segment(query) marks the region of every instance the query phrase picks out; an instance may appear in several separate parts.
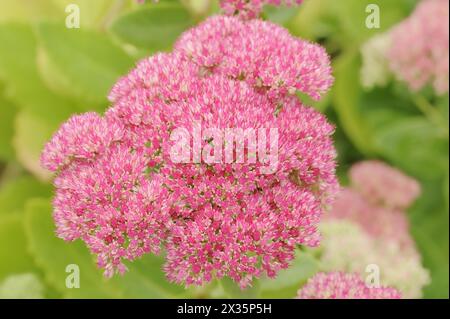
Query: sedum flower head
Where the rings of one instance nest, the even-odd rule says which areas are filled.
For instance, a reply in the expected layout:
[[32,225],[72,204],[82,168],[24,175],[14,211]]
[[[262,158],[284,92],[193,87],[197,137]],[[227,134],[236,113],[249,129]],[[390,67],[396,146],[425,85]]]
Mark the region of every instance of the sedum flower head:
[[275,24],[259,20],[242,21],[235,17],[219,17],[210,18],[196,27],[184,33],[175,45],[176,49],[183,53],[187,58],[198,66],[205,72],[209,72],[233,79],[244,81],[257,90],[276,100],[299,91],[317,99],[328,90],[333,82],[328,56],[323,47],[294,37],[285,29]]
[[[166,253],[165,273],[175,283],[200,285],[213,279],[228,276],[244,287],[250,285],[253,278],[265,274],[273,278],[280,269],[287,268],[293,258],[296,245],[316,246],[319,242],[317,227],[323,211],[337,190],[335,171],[335,151],[330,137],[334,129],[320,113],[301,104],[296,97],[286,94],[280,78],[313,94],[326,90],[331,82],[328,57],[320,47],[295,40],[280,28],[265,22],[244,23],[235,18],[215,17],[181,37],[173,53],[157,54],[138,63],[137,67],[116,83],[108,96],[112,104],[103,117],[92,113],[75,116],[62,126],[46,146],[42,155],[42,165],[58,174],[55,180],[54,216],[58,235],[65,240],[82,239],[98,258],[98,263],[108,277],[126,270],[124,261],[136,259],[146,253],[158,253],[163,248]],[[195,161],[194,146],[225,149],[227,143],[212,131],[195,139],[197,128],[206,129],[276,130],[278,145],[274,169],[268,173],[263,171],[271,162],[249,160],[255,156],[248,144],[235,143],[243,148],[245,160],[226,162],[222,156],[215,162]],[[258,46],[241,61],[226,47],[235,40],[227,39],[226,32],[236,32],[247,37],[247,44],[267,41],[271,30],[280,34],[281,48]],[[172,133],[181,128],[191,137],[184,145],[192,149],[186,161],[174,161]],[[284,71],[282,54],[292,60],[297,54],[303,58]],[[209,46],[202,51],[190,50],[202,46],[202,40]],[[266,59],[258,59],[257,49]],[[269,50],[282,50],[271,55]],[[202,38],[195,39],[197,32]]]
[[64,123],[52,139],[52,141],[45,146],[41,161],[44,167],[54,171],[59,169],[67,165],[72,161],[77,159],[93,160],[97,154],[101,153],[112,144],[120,140],[123,134],[123,129],[118,122],[107,121],[95,113],[85,113],[85,114],[74,116]]
[[391,68],[395,75],[401,80],[406,82],[412,91],[417,91],[428,85],[432,85],[437,94],[444,94],[448,92],[449,80],[449,0],[421,0],[412,15],[396,26],[391,30],[392,45],[388,53]]
[[319,273],[310,279],[308,281],[298,292],[297,298],[302,299],[399,299],[402,297],[400,292],[393,288],[387,287],[368,287],[358,274],[339,272],[331,272],[329,273]]

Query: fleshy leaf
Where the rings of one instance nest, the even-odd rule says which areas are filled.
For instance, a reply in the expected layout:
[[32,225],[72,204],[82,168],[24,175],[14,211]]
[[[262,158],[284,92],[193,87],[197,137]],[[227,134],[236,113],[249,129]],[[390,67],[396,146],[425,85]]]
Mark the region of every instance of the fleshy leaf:
[[0,281],[4,278],[10,275],[33,271],[37,268],[34,265],[33,260],[27,251],[26,239],[24,231],[22,216],[17,214],[13,215],[6,215],[1,212],[0,215],[0,260],[2,261],[0,264]]
[[356,53],[349,52],[337,59],[334,66],[335,74],[335,83],[333,91],[333,96],[334,106],[338,115],[342,127],[347,135],[359,150],[365,154],[373,154],[374,150],[371,133],[364,120],[359,108],[359,102],[361,98],[361,88],[359,84],[359,61]]
[[223,277],[220,281],[221,286],[226,296],[230,298],[249,299],[258,298],[260,294],[260,283],[258,279],[254,279],[251,286],[245,289],[241,289],[238,284],[228,277]]
[[6,183],[0,187],[0,215],[9,213],[22,212],[28,199],[36,197],[49,197],[52,193],[52,188],[50,184],[45,184],[30,176],[22,176]]
[[17,112],[17,108],[12,104],[7,101],[0,96],[0,156],[0,160],[8,161],[14,158],[14,151],[11,144],[14,128],[13,129],[14,118]]
[[47,67],[51,66],[52,72],[58,74],[58,78],[65,78],[61,90],[66,95],[92,103],[104,103],[110,89],[115,82],[130,69],[133,64],[132,60],[122,49],[117,46],[105,35],[93,31],[82,29],[67,29],[62,25],[56,24],[42,23],[37,28],[39,40],[44,54],[47,63]]
[[296,258],[288,269],[283,270],[278,273],[276,278],[272,279],[268,278],[261,280],[262,297],[267,298],[294,298],[301,285],[305,283],[307,279],[313,276],[318,270],[318,262],[312,256],[312,255],[306,252],[298,252]]
[[190,17],[188,12],[183,6],[178,3],[161,3],[150,6],[146,6],[130,13],[124,15],[116,20],[111,27],[111,31],[126,43],[131,44],[139,48],[149,49],[155,51],[169,49],[180,34],[190,26]]
[[435,178],[440,176],[445,170],[448,165],[448,141],[441,136],[438,128],[430,123],[425,118],[419,117],[410,117],[394,122],[388,126],[385,126],[382,131],[378,132],[375,139],[375,143],[382,153],[395,164],[407,171],[407,172],[416,176],[427,178]]

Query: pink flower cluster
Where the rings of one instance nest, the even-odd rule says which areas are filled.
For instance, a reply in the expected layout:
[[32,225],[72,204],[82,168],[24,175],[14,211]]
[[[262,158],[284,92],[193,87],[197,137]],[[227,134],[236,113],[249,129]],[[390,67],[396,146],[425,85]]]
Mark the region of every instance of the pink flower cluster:
[[264,5],[268,4],[277,6],[283,3],[287,5],[299,4],[304,0],[220,0],[220,4],[223,10],[226,15],[237,15],[244,19],[250,19],[257,18],[262,10]]
[[271,98],[276,99],[289,95],[293,95],[296,91],[300,91],[318,100],[322,94],[326,92],[333,83],[329,58],[324,48],[312,43],[292,37],[287,30],[272,23],[259,20],[242,21],[233,17],[216,17],[187,32],[177,41],[175,48],[206,73],[211,72],[228,78],[244,81],[257,90]]
[[433,86],[437,94],[443,94],[448,92],[449,82],[449,0],[421,0],[413,14],[394,28],[391,33],[391,41],[392,45],[388,53],[391,68],[398,78],[406,82],[413,91],[419,90],[429,84]]
[[401,299],[401,293],[394,288],[386,287],[369,287],[366,284],[358,274],[338,272],[333,272],[329,273],[319,273],[307,281],[309,282],[299,290],[297,298],[302,299]]
[[[273,278],[280,269],[287,268],[294,255],[296,245],[316,246],[319,242],[317,227],[325,206],[329,204],[338,187],[335,175],[335,151],[330,137],[334,129],[320,113],[301,104],[291,91],[299,89],[317,98],[328,89],[332,82],[328,57],[323,49],[290,36],[287,31],[271,23],[259,21],[242,22],[237,17],[217,17],[210,19],[181,36],[172,53],[157,54],[142,61],[112,88],[109,98],[113,105],[103,117],[92,113],[74,116],[55,134],[42,153],[42,166],[57,173],[55,181],[54,217],[58,235],[65,240],[82,239],[98,258],[98,263],[107,276],[127,270],[123,261],[136,259],[149,252],[158,253],[163,247],[166,253],[165,273],[170,280],[177,283],[200,285],[213,279],[229,276],[243,287],[250,285],[253,278],[265,274]],[[274,174],[262,174],[259,169],[262,164],[248,161],[228,163],[174,163],[169,155],[172,147],[171,133],[179,127],[191,132],[197,124],[205,128],[278,129],[278,166]],[[217,142],[208,138],[201,141],[202,146]]]
[[367,201],[375,205],[382,206],[393,209],[404,209],[410,206],[420,194],[420,186],[417,181],[398,170],[380,161],[372,161],[360,162],[352,166],[349,174],[353,189],[360,193]]
[[330,215],[331,218],[346,219],[352,220],[358,224],[371,235],[378,238],[386,238],[393,239],[397,242],[409,246],[413,245],[413,241],[409,233],[409,225],[407,217],[404,210],[410,206],[420,193],[420,186],[417,181],[405,175],[398,170],[380,161],[365,161],[356,164],[352,167],[349,174],[351,183],[349,187],[341,191],[333,205]]

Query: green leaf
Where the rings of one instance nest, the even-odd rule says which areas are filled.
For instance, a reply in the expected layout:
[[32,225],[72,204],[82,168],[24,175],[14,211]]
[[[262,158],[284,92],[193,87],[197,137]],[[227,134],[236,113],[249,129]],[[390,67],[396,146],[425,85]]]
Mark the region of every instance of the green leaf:
[[9,0],[0,0],[0,23],[9,22],[26,22],[26,23],[40,19],[47,18],[52,18],[56,17],[61,14],[54,5],[50,1],[46,0],[42,1],[16,0],[13,1]]
[[11,21],[20,21],[20,20],[24,21],[28,16],[25,10],[25,8],[22,1],[15,1],[11,2],[10,0],[0,0],[0,22]]
[[383,129],[376,133],[375,140],[375,144],[385,157],[409,173],[425,179],[431,179],[442,176],[448,165],[448,140],[442,137],[439,129],[424,118],[419,116],[401,119],[383,127]]
[[14,118],[16,114],[17,110],[15,106],[4,99],[0,95],[0,160],[8,161],[14,159],[14,151],[11,145],[11,142],[13,134],[13,128]]
[[[54,224],[51,217],[52,208],[49,200],[43,199],[34,199],[27,203],[26,210],[25,226],[30,250],[35,259],[36,263],[44,272],[46,281],[68,298],[110,298],[121,297],[121,295],[115,287],[102,276],[101,271],[96,268],[93,258],[83,243],[79,241],[70,243],[67,243],[56,237]],[[65,283],[68,275],[65,268],[70,264],[75,264],[79,266],[80,272],[80,288],[67,288]]]
[[169,49],[180,34],[191,25],[189,13],[185,8],[178,3],[161,3],[156,5],[146,6],[125,15],[117,19],[111,27],[111,31],[123,41],[134,46],[147,49],[154,51]]
[[298,252],[296,258],[290,267],[284,270],[280,271],[274,279],[266,278],[261,281],[262,298],[294,298],[298,290],[301,286],[303,284],[318,271],[318,262],[308,252]]
[[6,87],[5,96],[12,102],[22,109],[26,109],[30,113],[43,119],[51,118],[55,121],[60,121],[78,110],[83,110],[74,103],[66,98],[55,94],[48,89],[42,81],[38,72],[36,64],[36,41],[30,27],[25,25],[15,24],[10,24],[6,25],[0,25],[0,59],[0,79],[4,81]]
[[305,93],[298,91],[295,93],[302,103],[303,104],[312,107],[320,112],[324,113],[330,105],[331,100],[331,96],[332,97],[330,93],[326,93],[321,99],[320,101],[316,101],[310,97],[310,96]]
[[333,96],[334,106],[343,129],[349,138],[360,151],[367,155],[374,154],[375,150],[372,139],[371,133],[363,116],[359,107],[362,91],[361,89],[359,75],[360,61],[356,52],[348,52],[337,59],[334,64],[335,76],[335,83],[333,91]]
[[445,204],[445,210],[448,211],[449,211],[449,172],[447,169],[444,180],[442,184],[442,191],[444,196]]
[[186,289],[181,286],[169,283],[166,278],[162,268],[164,260],[161,256],[156,256],[152,254],[147,254],[140,259],[127,264],[129,271],[122,277],[118,276],[113,279],[122,289],[126,298],[178,298],[186,296]]
[[276,23],[284,26],[288,24],[298,12],[298,8],[295,6],[278,6],[266,5],[268,6],[264,6],[263,11],[264,16],[269,20]]
[[424,298],[448,298],[449,290],[448,284],[449,280],[449,216],[440,186],[440,181],[435,180],[421,183],[422,195],[415,204],[409,211],[411,226],[411,231],[421,253],[424,265],[431,273],[431,283],[424,290]]
[[70,14],[65,11],[68,5],[73,4],[77,5],[80,11],[80,28],[91,27],[95,27],[99,25],[103,20],[107,12],[109,7],[113,4],[111,0],[94,0],[96,1],[88,0],[50,0],[58,9],[62,16],[66,17]]
[[437,99],[437,103],[436,103],[438,110],[440,114],[444,119],[447,127],[449,126],[449,95],[447,94]]
[[[71,115],[86,110],[91,110],[93,105],[85,104],[81,107],[80,103],[53,92],[45,85],[40,76],[36,65],[37,55],[37,44],[30,26],[15,24],[0,25],[0,41],[2,45],[0,49],[0,79],[4,80],[6,89],[5,94],[20,110],[15,117],[14,128],[13,146],[19,162],[40,179],[45,180],[49,179],[50,174],[41,168],[39,162],[40,153],[45,143],[59,126],[64,121]],[[65,83],[61,78],[55,77],[61,83]],[[71,57],[67,57],[69,62]]]
[[253,279],[252,286],[245,289],[241,289],[238,284],[228,277],[224,277],[219,281],[223,290],[225,294],[228,298],[251,299],[258,298],[260,293],[260,284],[258,279]]
[[332,33],[338,26],[336,17],[331,15],[330,4],[331,0],[317,0],[313,1],[307,1],[301,4],[298,14],[291,24],[291,31],[297,35],[307,39],[312,40],[325,37]]
[[16,155],[20,163],[37,178],[43,181],[49,181],[52,175],[50,172],[41,167],[40,162],[40,155],[45,144],[49,140],[53,133],[58,127],[60,124],[58,120],[56,123],[52,117],[44,118],[39,117],[25,110],[19,112],[16,117],[15,124],[15,134],[13,138],[13,145],[16,152]]
[[10,275],[33,271],[36,269],[34,265],[33,260],[26,250],[26,239],[21,215],[5,215],[0,212],[0,281],[4,278]]
[[50,197],[52,192],[51,185],[42,183],[30,176],[22,176],[5,184],[0,187],[0,215],[9,213],[22,212],[25,206],[26,201],[34,197]]
[[[398,0],[394,1],[390,0],[349,0],[337,2],[335,1],[329,0],[331,12],[339,19],[340,32],[345,36],[345,42],[341,43],[344,45],[354,45],[355,42],[360,43],[364,41],[378,33],[386,31],[407,16],[410,10],[409,0]],[[379,15],[380,21],[379,28],[369,28],[366,24],[366,20],[370,15],[372,11],[366,13],[366,9],[370,5],[376,5],[379,9]]]
[[[344,1],[324,0],[305,1],[300,7],[299,14],[295,19],[292,26],[293,33],[303,36],[309,39],[327,38],[331,41],[337,43],[340,49],[345,48],[355,48],[368,39],[378,33],[387,31],[394,25],[407,16],[411,10],[411,0],[348,0]],[[366,26],[366,20],[372,12],[366,12],[367,5],[375,5],[379,6],[380,20],[379,28],[370,28]]]
[[50,179],[50,173],[40,167],[39,159],[41,151],[45,143],[59,126],[64,121],[72,114],[82,110],[76,103],[52,92],[45,86],[41,79],[36,66],[36,59],[37,45],[32,31],[29,26],[17,24],[10,24],[0,26],[0,64],[0,78],[5,81],[5,94],[19,109],[12,123],[14,127],[14,136],[10,142],[14,149],[18,160],[21,164],[41,180],[46,180]]
[[[424,288],[424,298],[429,299],[449,299],[449,285],[448,287],[449,279],[449,269],[448,264],[445,264],[445,262],[441,261],[441,264],[434,268],[432,272],[432,283]],[[447,260],[448,262],[448,257]]]
[[58,88],[60,92],[66,95],[92,103],[107,103],[106,97],[113,84],[130,69],[133,63],[130,57],[121,49],[114,44],[106,35],[83,29],[68,29],[61,25],[43,23],[38,26],[37,30],[42,50],[41,57],[45,62],[45,67],[50,68],[53,75],[57,75],[51,84],[52,88]]

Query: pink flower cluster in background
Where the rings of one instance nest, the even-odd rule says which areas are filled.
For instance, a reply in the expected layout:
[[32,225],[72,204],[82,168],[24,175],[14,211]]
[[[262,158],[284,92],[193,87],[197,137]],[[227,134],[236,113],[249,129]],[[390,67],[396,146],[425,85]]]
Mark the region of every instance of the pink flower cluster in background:
[[432,85],[437,94],[444,94],[448,92],[449,82],[449,0],[422,0],[418,5],[412,15],[398,25],[390,32],[391,40],[391,48],[389,49],[388,56],[390,67],[399,79],[405,81],[412,91],[417,91],[429,84]]
[[381,238],[382,237],[390,238],[408,245],[413,242],[409,233],[409,225],[407,217],[403,211],[392,210],[382,206],[373,206],[359,193],[352,189],[344,189],[339,194],[329,216],[330,218],[345,219],[351,220],[363,227],[366,232],[375,237]]
[[405,211],[417,198],[420,194],[420,184],[415,180],[407,176],[400,171],[382,162],[373,160],[356,163],[350,170],[350,184],[349,188],[343,190],[339,195],[333,206],[330,217],[340,218],[352,220],[356,222],[361,226],[370,234],[379,238],[389,238],[407,244],[412,243],[409,232],[409,224]]
[[[134,260],[147,253],[159,253],[162,247],[166,253],[165,271],[170,280],[177,283],[200,285],[213,279],[228,276],[244,287],[250,285],[253,278],[265,274],[272,278],[281,269],[287,268],[294,257],[296,245],[318,246],[319,242],[317,227],[323,211],[329,204],[338,187],[335,175],[335,152],[331,137],[334,129],[320,113],[301,104],[294,94],[297,89],[317,99],[333,84],[328,56],[322,47],[291,37],[286,30],[274,24],[257,20],[243,21],[236,17],[217,16],[209,19],[181,36],[172,53],[161,53],[143,60],[113,87],[109,96],[112,106],[103,117],[93,113],[74,116],[64,123],[42,152],[42,166],[57,173],[55,183],[54,215],[58,236],[66,240],[82,239],[98,258],[98,263],[107,276],[126,271],[124,260]],[[278,168],[273,174],[260,174],[259,163],[174,163],[170,157],[172,131],[181,127],[191,132],[198,123],[201,127],[254,129],[275,128],[279,131]],[[202,146],[219,141],[206,139],[201,142]]]
[[330,213],[330,218],[347,219],[355,222],[371,235],[377,238],[391,239],[404,245],[409,246],[414,244],[409,232],[409,224],[408,219],[405,213],[405,209],[409,207],[420,194],[420,186],[418,182],[402,173],[398,170],[382,162],[369,160],[355,164],[350,170],[350,186],[340,192],[336,200]]
[[328,273],[319,273],[312,277],[308,281],[298,292],[297,298],[302,299],[399,299],[402,297],[400,292],[393,288],[387,287],[369,287],[366,284],[358,274],[338,272],[332,272]]
[[428,271],[422,266],[421,257],[410,234],[410,227],[406,210],[420,194],[420,188],[418,183],[398,170],[380,161],[369,160],[358,163],[352,166],[349,173],[350,185],[339,193],[327,218],[321,223],[322,239],[319,251],[320,269],[324,271],[347,271],[365,275],[368,266],[374,264],[378,267],[380,275],[379,279],[382,284],[399,289],[405,298],[421,298],[423,287],[430,283]]
[[417,198],[420,194],[420,186],[417,181],[398,170],[380,161],[364,161],[353,165],[349,174],[353,189],[360,193],[368,202],[378,206],[383,206],[390,209],[404,209],[409,207]]

